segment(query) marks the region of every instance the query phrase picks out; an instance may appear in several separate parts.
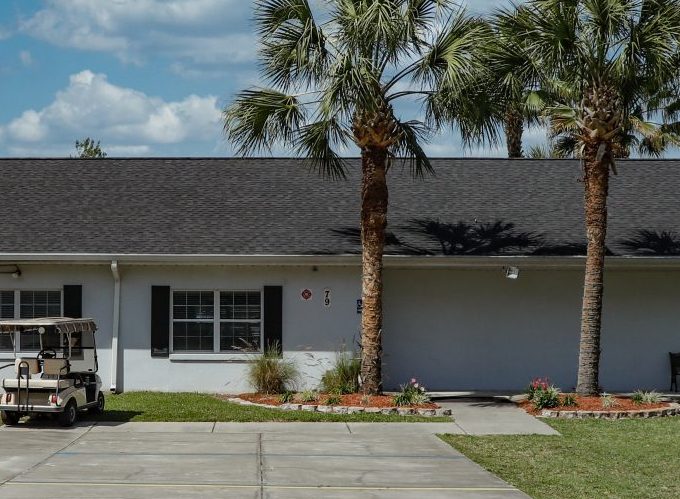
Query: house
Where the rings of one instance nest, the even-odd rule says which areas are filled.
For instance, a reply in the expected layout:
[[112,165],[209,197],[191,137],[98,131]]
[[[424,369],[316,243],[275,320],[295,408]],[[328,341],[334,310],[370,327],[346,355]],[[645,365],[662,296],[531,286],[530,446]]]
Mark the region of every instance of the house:
[[[359,160],[350,160],[351,172],[347,181],[326,181],[310,173],[305,163],[297,159],[126,158],[118,159],[0,159],[0,313],[3,318],[59,315],[92,317],[97,321],[100,376],[111,390],[174,390],[237,392],[248,390],[244,372],[266,342],[281,342],[285,357],[294,358],[305,374],[305,384],[314,385],[339,350],[354,348],[360,335]],[[386,388],[416,377],[431,389],[521,389],[535,376],[548,376],[565,390],[574,386],[576,378],[585,244],[579,162],[567,160],[436,159],[436,176],[414,180],[396,163],[390,173],[390,211],[384,275],[384,374]],[[619,175],[611,180],[606,287],[603,313],[601,383],[607,390],[666,389],[668,381],[668,352],[680,350],[680,240],[672,233],[680,224],[680,160],[630,160],[618,162]],[[36,352],[35,338],[25,334],[17,348],[24,353]],[[11,356],[11,345],[0,343],[0,358]]]

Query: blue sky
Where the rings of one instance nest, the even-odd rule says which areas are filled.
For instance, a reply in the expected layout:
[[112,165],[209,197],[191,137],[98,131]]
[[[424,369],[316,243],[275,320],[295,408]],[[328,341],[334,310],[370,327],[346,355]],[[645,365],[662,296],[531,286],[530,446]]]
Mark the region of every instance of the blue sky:
[[[226,156],[234,154],[221,133],[220,112],[236,90],[258,83],[256,63],[256,42],[251,29],[251,1],[239,0],[0,0],[0,82],[0,156],[67,156],[74,153],[73,141],[88,136],[99,139],[110,156]],[[434,138],[427,150],[432,156],[503,155],[502,148],[464,150],[455,134],[446,133]],[[506,3],[490,0],[469,0],[468,7],[475,12],[483,12]],[[524,140],[529,144],[541,142],[545,134],[540,130],[529,130]]]

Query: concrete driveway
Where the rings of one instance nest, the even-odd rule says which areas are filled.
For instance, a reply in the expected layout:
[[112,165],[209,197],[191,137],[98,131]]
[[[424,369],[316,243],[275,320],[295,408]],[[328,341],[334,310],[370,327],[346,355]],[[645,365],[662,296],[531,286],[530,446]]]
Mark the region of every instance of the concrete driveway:
[[393,498],[464,498],[511,499],[528,497],[487,472],[438,439],[433,433],[452,432],[452,424],[422,423],[389,424],[299,423],[102,423],[63,430],[46,424],[32,424],[0,429],[0,498],[46,497],[63,498],[185,498],[206,496],[224,498]]

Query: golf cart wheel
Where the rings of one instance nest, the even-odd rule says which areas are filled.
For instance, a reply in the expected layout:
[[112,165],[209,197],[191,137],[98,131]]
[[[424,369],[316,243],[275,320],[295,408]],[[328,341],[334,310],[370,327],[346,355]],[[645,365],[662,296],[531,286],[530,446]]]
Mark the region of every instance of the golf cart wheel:
[[6,411],[4,410],[0,412],[0,418],[2,421],[2,423],[9,426],[17,424],[20,418],[17,412],[13,411]]
[[89,412],[93,414],[101,414],[104,412],[105,402],[105,398],[102,392],[100,391],[97,398],[97,405],[89,409]]
[[65,407],[63,412],[59,414],[58,421],[61,426],[65,427],[69,427],[73,425],[76,421],[77,417],[77,405],[75,400],[71,399]]

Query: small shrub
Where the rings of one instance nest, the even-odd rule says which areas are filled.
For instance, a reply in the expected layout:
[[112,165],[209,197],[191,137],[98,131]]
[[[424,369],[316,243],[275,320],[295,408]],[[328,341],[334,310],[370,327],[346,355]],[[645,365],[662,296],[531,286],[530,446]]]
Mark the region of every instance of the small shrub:
[[528,401],[533,401],[535,395],[537,391],[544,391],[548,389],[550,385],[548,378],[536,378],[531,381],[526,391]]
[[578,404],[575,395],[571,394],[565,394],[561,402],[561,405],[567,407],[578,406]]
[[371,401],[371,396],[366,394],[362,396],[361,400],[361,404],[364,406],[369,406]]
[[360,359],[353,356],[345,351],[337,354],[333,367],[324,373],[321,379],[321,390],[328,393],[337,393],[342,394],[357,393],[359,390],[359,382],[361,363]]
[[661,395],[653,390],[648,392],[640,390],[636,390],[631,397],[631,399],[634,403],[642,405],[643,404],[655,404],[661,402]]
[[416,379],[412,378],[409,383],[405,385],[401,385],[401,391],[393,397],[393,403],[397,406],[407,406],[424,404],[430,401],[429,397],[427,396],[425,387],[418,383]]
[[331,394],[327,396],[325,403],[325,405],[338,405],[342,403],[342,400],[340,395],[336,394]]
[[602,406],[604,409],[608,409],[613,408],[619,405],[619,403],[614,396],[606,392],[601,394],[601,402]]
[[557,387],[550,385],[545,388],[541,388],[534,391],[532,398],[533,406],[538,410],[557,407],[560,403],[560,391]]
[[283,404],[289,403],[293,401],[294,397],[294,392],[287,390],[286,389],[279,397],[279,402]]
[[264,353],[249,366],[247,376],[249,382],[258,393],[269,394],[282,394],[293,387],[297,380],[298,376],[298,369],[293,361],[284,359],[279,356],[277,345],[272,345],[266,349]]
[[644,392],[641,390],[637,390],[632,394],[631,399],[631,401],[636,404],[639,404],[637,405],[643,404],[644,398]]
[[319,397],[319,393],[314,390],[306,390],[301,393],[297,395],[296,399],[301,402],[304,403],[314,402],[318,401]]

